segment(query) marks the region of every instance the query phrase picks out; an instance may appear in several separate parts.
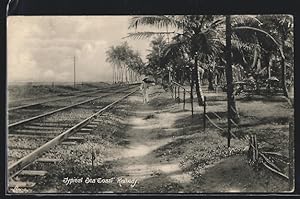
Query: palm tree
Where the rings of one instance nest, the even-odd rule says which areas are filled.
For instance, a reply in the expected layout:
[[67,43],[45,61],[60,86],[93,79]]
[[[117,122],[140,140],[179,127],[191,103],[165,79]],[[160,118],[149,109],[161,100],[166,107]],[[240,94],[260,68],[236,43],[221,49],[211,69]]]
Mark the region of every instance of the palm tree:
[[[286,63],[287,57],[292,57],[290,60],[294,60],[293,59],[293,56],[285,56],[285,52],[287,48],[292,48],[293,44],[289,45],[291,43],[293,43],[293,28],[293,20],[292,16],[286,15],[278,15],[266,16],[262,15],[264,16],[259,16],[256,18],[263,22],[259,27],[243,26],[234,27],[233,30],[236,33],[243,30],[243,33],[250,31],[256,35],[256,39],[258,39],[260,43],[264,43],[265,44],[264,40],[266,40],[270,43],[271,40],[272,45],[268,44],[268,52],[273,52],[268,54],[270,60],[273,53],[279,52],[281,69],[281,88],[282,86],[284,96],[288,97],[288,94],[286,84]],[[260,45],[261,46],[257,45],[257,49],[260,49],[264,46]],[[292,51],[293,53],[293,48]]]
[[124,82],[128,83],[133,81],[133,79],[137,80],[138,73],[139,74],[141,74],[141,70],[144,68],[144,64],[141,58],[139,53],[134,51],[130,46],[128,46],[127,42],[125,42],[120,45],[116,46],[111,46],[106,52],[106,57],[107,55],[106,61],[112,64],[113,66],[113,70],[115,73],[114,77],[116,82]]
[[[293,62],[293,17],[289,15],[279,15],[277,16],[269,17],[265,16],[261,16],[263,22],[266,21],[266,22],[270,21],[272,23],[266,23],[266,26],[270,26],[268,27],[263,27],[268,29],[266,30],[272,31],[275,36],[279,46],[280,52],[282,53],[280,57],[281,57],[280,63],[281,67],[281,86],[283,90],[284,96],[288,97],[288,95],[286,81],[287,72],[286,67],[286,62],[288,61]],[[287,56],[287,53],[288,49],[291,49],[291,53]],[[289,59],[291,60],[286,60]]]
[[172,41],[176,41],[171,44],[171,46],[176,48],[180,48],[187,53],[190,60],[192,76],[192,85],[195,85],[198,102],[199,106],[203,104],[204,98],[202,91],[200,82],[201,80],[199,72],[200,63],[204,63],[208,56],[213,56],[218,49],[220,42],[215,36],[219,33],[214,30],[219,21],[220,20],[214,20],[216,17],[209,15],[197,16],[199,15],[189,15],[187,16],[153,16],[133,17],[130,22],[129,28],[136,28],[141,25],[148,25],[160,28],[166,28],[171,27],[176,30],[169,32],[170,31],[160,32],[141,32],[129,33],[129,37],[138,38],[145,38],[150,37],[157,34],[162,35],[173,35]]
[[238,115],[239,114],[235,114],[234,111],[237,113],[236,105],[233,91],[234,91],[233,83],[232,68],[231,48],[231,38],[232,34],[231,25],[231,19],[230,15],[227,15],[226,18],[226,53],[225,51],[226,57],[226,70],[227,90],[227,102],[228,108],[227,106],[228,120],[228,147],[230,147],[230,143],[231,135],[230,130],[231,132],[231,119],[233,119],[237,120],[237,118],[233,118],[233,117]]
[[[145,25],[160,28],[167,28],[171,27],[174,31],[151,32],[141,32],[129,33],[129,37],[138,38],[147,38],[157,34],[162,35],[172,35],[172,41],[169,46],[175,49],[181,49],[187,53],[190,61],[192,64],[191,68],[192,74],[192,86],[195,85],[199,105],[201,105],[203,101],[203,95],[201,91],[201,88],[199,72],[199,67],[209,59],[209,57],[222,56],[222,52],[225,52],[227,71],[226,76],[227,78],[229,103],[234,115],[233,119],[237,122],[239,117],[237,111],[233,94],[232,77],[231,60],[229,60],[229,53],[239,53],[243,56],[235,56],[234,62],[236,61],[236,57],[242,57],[241,61],[245,63],[244,52],[255,49],[253,62],[256,67],[261,60],[257,60],[261,55],[260,51],[261,47],[257,41],[257,33],[262,33],[265,37],[270,38],[279,48],[280,46],[276,40],[266,31],[261,28],[261,23],[257,16],[249,16],[247,15],[226,17],[227,21],[223,16],[202,15],[204,16],[153,16],[133,17],[130,22],[129,28],[136,28],[141,25]],[[245,31],[251,32],[251,37],[253,40],[245,43],[240,40],[238,32]],[[285,74],[283,47],[282,46],[279,50],[282,61],[282,74]],[[249,71],[252,68],[244,65],[245,69]],[[232,30],[229,36],[228,30],[226,27],[231,29],[232,25]],[[282,37],[285,42],[287,37]],[[230,51],[227,49],[230,44]],[[283,85],[285,80],[283,76]]]
[[117,60],[115,54],[115,50],[114,46],[111,46],[106,52],[107,57],[106,60],[108,62],[112,64],[113,66],[113,83],[117,83],[118,79]]

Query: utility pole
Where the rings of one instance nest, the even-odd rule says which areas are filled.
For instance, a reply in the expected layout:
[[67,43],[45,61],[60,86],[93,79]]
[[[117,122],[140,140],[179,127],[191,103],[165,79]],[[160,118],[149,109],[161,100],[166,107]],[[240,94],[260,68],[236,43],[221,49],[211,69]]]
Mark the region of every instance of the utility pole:
[[228,123],[228,127],[227,131],[228,135],[227,135],[228,140],[227,141],[228,148],[230,147],[231,135],[231,119],[233,119],[233,116],[232,105],[234,101],[233,88],[232,68],[231,48],[231,36],[232,32],[231,27],[231,17],[230,15],[226,15],[226,49],[225,53],[226,59],[226,71],[227,91],[227,101]]
[[74,89],[76,86],[76,70],[75,66],[76,66],[75,62],[76,60],[74,55]]

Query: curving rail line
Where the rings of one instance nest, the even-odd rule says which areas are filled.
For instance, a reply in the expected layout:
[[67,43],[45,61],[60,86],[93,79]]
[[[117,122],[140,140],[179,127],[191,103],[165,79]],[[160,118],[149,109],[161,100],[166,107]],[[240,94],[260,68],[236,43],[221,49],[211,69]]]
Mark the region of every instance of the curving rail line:
[[80,122],[74,126],[68,129],[59,135],[49,141],[32,152],[26,156],[22,158],[8,167],[9,172],[10,176],[19,172],[25,167],[38,157],[40,155],[55,145],[58,144],[68,137],[70,136],[80,129],[85,126],[93,119],[119,102],[124,99],[136,92],[138,90],[135,90],[113,102],[101,109],[97,112],[89,117]]
[[68,92],[65,92],[57,94],[43,95],[45,96],[37,97],[32,97],[19,99],[13,100],[9,100],[9,103],[14,103],[27,101],[31,100],[42,99],[50,97],[57,97],[65,95],[72,95],[77,93],[86,92],[98,90],[98,88],[92,88],[94,89],[80,90]]
[[[29,122],[32,121],[48,116],[52,115],[52,114],[66,110],[83,104],[99,99],[113,94],[116,92],[111,92],[113,93],[108,93],[108,94],[92,98],[92,99],[85,100],[75,104],[64,107],[48,112],[32,117],[16,122],[9,124],[8,127],[9,128],[15,127]],[[99,91],[98,91],[96,92],[101,92]],[[86,94],[84,95],[89,95],[87,94]],[[77,96],[75,97],[80,97],[78,96]],[[53,101],[58,101],[56,100],[55,100]],[[119,92],[118,90],[117,92]],[[72,98],[74,98],[73,96]]]
[[[114,89],[118,87],[119,86],[113,86],[111,87],[100,89],[94,89],[90,90],[82,91],[79,92],[83,94],[81,94],[72,96],[62,97],[57,98],[49,100],[37,102],[35,103],[19,105],[20,106],[15,106],[8,108],[8,111],[13,111],[17,110],[34,106],[41,105],[46,103],[59,101],[63,100],[67,100],[79,97],[87,96],[93,94],[99,93],[100,92],[104,92],[110,89]],[[57,97],[57,95],[53,96],[51,97]],[[70,93],[73,94],[74,92]],[[78,93],[77,91],[76,93]],[[70,94],[69,92],[68,94]]]
[[[23,157],[14,162],[8,166],[8,173],[9,181],[8,183],[9,187],[13,187],[14,182],[15,182],[13,178],[17,176],[26,168],[38,159],[42,155],[49,151],[53,147],[61,143],[66,140],[79,131],[83,130],[87,126],[92,124],[96,118],[104,112],[108,110],[121,101],[125,99],[129,96],[135,93],[138,89],[135,87],[125,89],[126,90],[130,91],[116,100],[104,106],[88,117],[82,120],[74,125],[69,127],[58,135],[52,138]],[[89,102],[105,97],[101,96],[99,97],[93,98],[68,107],[64,107],[63,109],[64,110]],[[32,118],[29,120],[23,121],[19,123],[14,125],[14,126],[23,124],[34,120],[39,118]],[[124,93],[124,88],[120,90],[113,93],[113,94],[120,93]],[[46,115],[41,115],[38,117],[45,117],[54,113],[49,113]],[[113,95],[111,93],[106,95],[105,96]],[[40,171],[36,171],[37,173]]]

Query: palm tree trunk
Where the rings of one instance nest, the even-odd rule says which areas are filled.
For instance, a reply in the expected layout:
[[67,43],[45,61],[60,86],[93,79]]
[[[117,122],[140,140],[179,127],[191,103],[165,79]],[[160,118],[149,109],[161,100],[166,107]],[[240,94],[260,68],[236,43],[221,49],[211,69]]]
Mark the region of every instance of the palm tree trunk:
[[194,59],[195,61],[195,63],[193,69],[192,81],[194,82],[197,96],[197,98],[199,106],[203,105],[204,99],[203,93],[202,91],[200,81],[201,83],[201,78],[199,77],[201,77],[198,71],[198,67],[197,65],[198,59],[196,55]]
[[120,65],[118,68],[118,82],[122,81],[121,80],[121,71],[122,69]]
[[129,80],[128,75],[128,69],[125,65],[125,80],[127,84]]
[[122,66],[119,66],[119,82],[121,82],[122,72]]
[[268,78],[271,78],[271,69],[273,61],[272,57],[270,55],[268,58],[269,61],[267,66]]
[[119,66],[118,71],[118,82],[121,82],[121,74],[122,70],[121,66]]
[[194,80],[193,75],[194,77],[193,72],[194,69],[192,67],[190,78],[191,78],[190,83],[190,88],[191,92],[190,93],[191,106],[192,118],[193,116],[193,111],[194,113],[193,109],[194,111],[193,106],[193,92],[194,82],[193,78]]
[[258,54],[258,48],[257,45],[254,49],[254,54],[253,58],[254,56],[253,61],[251,67],[252,69],[255,68],[256,62],[257,64]]
[[[285,59],[282,55],[281,57],[281,61],[280,59],[281,67],[282,83],[283,95],[288,98],[288,93],[286,85],[286,70]],[[281,49],[284,55],[284,48],[283,50],[284,43],[284,39],[282,39],[280,49],[281,47]]]
[[208,70],[208,81],[209,85],[208,86],[208,90],[214,90],[213,82],[214,80],[214,76],[212,71],[210,70]]
[[226,59],[226,74],[227,88],[227,92],[228,118],[228,123],[229,129],[231,126],[231,120],[230,122],[231,118],[234,122],[239,123],[239,116],[237,111],[235,97],[233,92],[234,90],[233,80],[232,67],[231,47],[231,35],[232,33],[231,28],[231,24],[230,15],[226,15],[226,53],[225,51]]
[[130,77],[130,68],[127,68],[128,79],[128,83],[129,83],[131,78]]
[[114,63],[113,68],[113,83],[117,82],[116,81],[116,67]]
[[117,65],[116,68],[116,80],[115,78],[117,84],[118,81],[118,77],[119,69]]
[[184,74],[184,70],[181,70],[181,78],[180,82],[183,86],[184,84],[184,77],[185,79]]
[[168,69],[169,69],[168,74],[169,84],[172,80],[171,71],[171,67],[169,65]]
[[124,80],[124,66],[121,66],[121,77],[122,77],[121,81],[123,84]]

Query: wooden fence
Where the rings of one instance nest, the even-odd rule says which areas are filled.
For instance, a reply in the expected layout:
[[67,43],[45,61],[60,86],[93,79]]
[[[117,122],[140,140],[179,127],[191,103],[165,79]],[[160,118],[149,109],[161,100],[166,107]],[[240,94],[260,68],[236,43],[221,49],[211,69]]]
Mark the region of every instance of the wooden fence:
[[[289,181],[289,189],[292,190],[294,189],[294,183],[295,185],[294,176],[295,172],[294,165],[294,124],[292,121],[289,125],[289,157],[286,157],[279,153],[273,152],[264,152],[259,149],[259,145],[256,134],[253,134],[239,138],[233,133],[231,132],[231,128],[227,130],[221,127],[214,122],[213,119],[208,116],[207,105],[208,105],[206,96],[204,96],[203,113],[203,131],[206,131],[207,127],[207,121],[214,127],[220,131],[224,133],[224,132],[230,134],[230,137],[244,141],[245,145],[249,145],[248,156],[249,162],[253,165],[257,166],[262,165],[266,168],[284,179]],[[172,97],[180,103],[181,92],[179,91],[182,90],[183,96],[182,94],[183,102],[183,109],[185,109],[186,97],[186,92],[191,93],[191,91],[187,91],[183,86],[175,82],[172,82]],[[288,175],[284,174],[284,170],[283,172],[271,159],[273,159],[273,156],[277,156],[277,159],[280,158],[288,159],[288,162],[284,162],[288,165]],[[214,116],[220,120],[222,119],[217,113],[210,111]],[[239,127],[238,123],[237,125],[231,118],[230,123],[235,127]],[[191,99],[191,105],[192,117],[193,115],[193,99]]]

